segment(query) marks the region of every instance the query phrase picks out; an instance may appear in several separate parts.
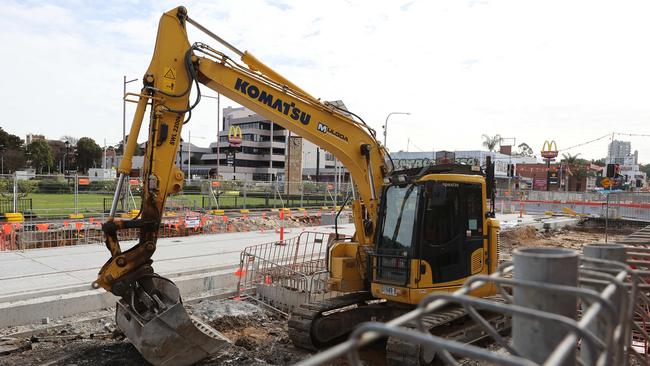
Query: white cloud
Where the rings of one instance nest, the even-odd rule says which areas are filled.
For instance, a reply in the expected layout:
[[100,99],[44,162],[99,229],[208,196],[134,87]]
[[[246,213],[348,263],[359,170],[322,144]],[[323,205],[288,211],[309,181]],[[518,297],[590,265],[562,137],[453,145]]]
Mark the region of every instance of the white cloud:
[[[394,150],[405,148],[409,137],[421,149],[479,149],[482,133],[512,136],[538,150],[545,139],[555,139],[561,149],[614,131],[649,133],[650,102],[648,96],[650,53],[644,45],[650,26],[646,19],[650,4],[642,1],[464,1],[322,1],[251,1],[187,1],[189,15],[241,49],[251,50],[257,57],[311,93],[326,100],[340,99],[380,132],[387,113],[397,110],[409,111],[413,115],[390,117],[389,147]],[[103,3],[78,1],[52,4],[1,2],[0,41],[8,51],[0,60],[4,88],[0,88],[4,114],[0,124],[13,133],[39,132],[55,138],[65,134],[90,136],[112,144],[121,138],[121,76],[140,77],[148,65],[155,38],[157,21],[163,11],[176,7],[176,1]],[[204,98],[189,126],[194,136],[212,137],[216,131],[216,102]],[[571,152],[595,158],[605,155],[606,140]],[[632,138],[634,149],[640,149],[641,160],[650,161],[648,138]],[[191,41],[203,41],[221,49],[217,43],[197,31],[189,31]]]

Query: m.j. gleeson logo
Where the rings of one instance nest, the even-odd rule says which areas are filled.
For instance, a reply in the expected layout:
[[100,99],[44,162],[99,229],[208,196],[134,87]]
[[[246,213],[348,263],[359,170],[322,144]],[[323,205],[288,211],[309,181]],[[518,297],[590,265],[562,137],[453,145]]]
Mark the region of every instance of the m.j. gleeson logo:
[[332,129],[330,127],[325,124],[321,122],[320,121],[317,127],[318,131],[319,131],[323,133],[328,133],[333,135],[344,141],[348,142],[348,137],[339,132]]
[[237,78],[234,88],[250,98],[261,102],[296,121],[300,121],[304,125],[308,125],[311,119],[311,115],[299,109],[294,102],[288,103],[262,90],[258,87],[250,84],[250,83],[239,78]]

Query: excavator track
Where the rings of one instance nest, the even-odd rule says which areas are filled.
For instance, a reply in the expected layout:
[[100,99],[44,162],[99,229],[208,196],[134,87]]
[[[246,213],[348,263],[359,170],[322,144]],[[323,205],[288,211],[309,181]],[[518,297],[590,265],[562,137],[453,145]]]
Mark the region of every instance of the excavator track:
[[[453,305],[435,312],[422,318],[422,321],[429,332],[437,336],[453,339],[468,343],[473,343],[483,339],[488,335],[474,322],[463,307]],[[386,357],[387,365],[392,366],[402,365],[409,366],[418,366],[434,364],[434,353],[429,350],[423,349],[420,345],[412,343],[393,337],[389,337],[386,346]],[[500,332],[510,329],[510,319],[502,315],[479,312]],[[407,328],[418,329],[417,323],[413,321],[402,325]],[[485,298],[492,301],[504,302],[501,297],[494,296]]]
[[356,292],[313,303],[303,304],[294,309],[288,322],[289,336],[293,344],[297,347],[313,351],[317,351],[333,344],[345,337],[358,324],[364,321],[370,321],[373,311],[358,311],[368,306],[368,301],[373,300],[372,295],[368,292]]

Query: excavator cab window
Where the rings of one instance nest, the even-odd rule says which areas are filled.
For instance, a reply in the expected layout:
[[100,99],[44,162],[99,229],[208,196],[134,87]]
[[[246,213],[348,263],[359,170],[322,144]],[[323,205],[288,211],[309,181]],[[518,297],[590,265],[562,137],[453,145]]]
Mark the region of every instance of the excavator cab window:
[[411,248],[413,244],[415,223],[418,209],[418,202],[421,186],[412,184],[390,186],[384,191],[383,212],[383,219],[380,223],[380,228],[375,255],[376,263],[375,279],[384,282],[391,283],[404,284],[408,281],[409,269],[409,263],[412,252]]
[[414,185],[406,185],[404,186],[395,186],[389,187],[386,191],[385,213],[379,245],[380,248],[389,249],[396,249],[410,252],[410,248],[413,240],[413,228],[415,216],[417,209],[418,188]]

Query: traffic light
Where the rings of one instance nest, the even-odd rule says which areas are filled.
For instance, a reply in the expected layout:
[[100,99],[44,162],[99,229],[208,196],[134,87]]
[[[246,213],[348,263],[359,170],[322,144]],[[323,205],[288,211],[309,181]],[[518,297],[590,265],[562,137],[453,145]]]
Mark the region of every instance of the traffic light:
[[615,164],[607,164],[607,166],[606,177],[611,178],[613,178],[615,175]]

